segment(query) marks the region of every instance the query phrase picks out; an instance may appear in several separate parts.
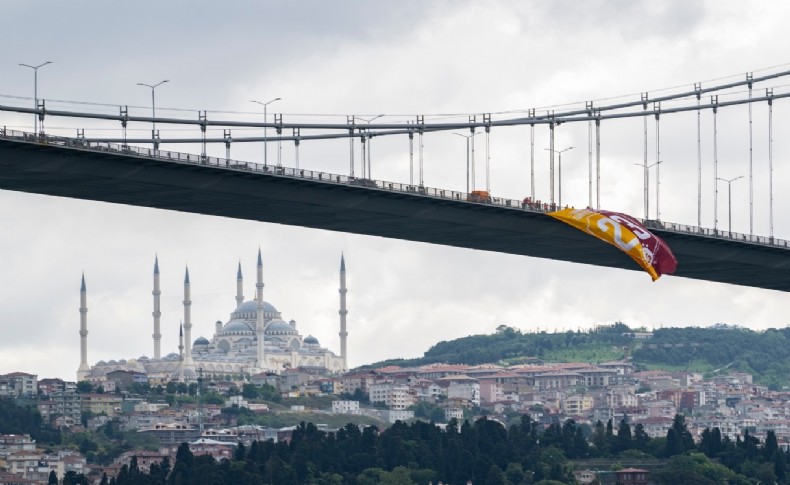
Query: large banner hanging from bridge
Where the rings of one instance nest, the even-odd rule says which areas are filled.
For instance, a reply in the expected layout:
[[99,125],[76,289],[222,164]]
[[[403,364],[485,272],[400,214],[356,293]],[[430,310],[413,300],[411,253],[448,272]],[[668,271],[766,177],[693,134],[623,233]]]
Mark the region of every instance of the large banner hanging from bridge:
[[552,217],[568,224],[608,243],[615,246],[627,254],[656,281],[663,274],[671,274],[675,272],[677,265],[677,261],[673,253],[663,240],[649,231],[634,218],[625,214],[601,210],[585,209],[566,209],[547,213]]

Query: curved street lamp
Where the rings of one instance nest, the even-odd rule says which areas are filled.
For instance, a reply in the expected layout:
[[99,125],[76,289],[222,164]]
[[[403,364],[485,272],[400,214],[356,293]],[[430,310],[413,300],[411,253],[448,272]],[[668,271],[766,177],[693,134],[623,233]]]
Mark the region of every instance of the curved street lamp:
[[735,181],[744,177],[745,176],[740,176],[730,179],[728,179],[717,177],[716,180],[726,182],[728,185],[728,232],[730,233],[732,232],[731,215],[731,184]]
[[155,152],[158,148],[158,142],[156,141],[155,106],[155,88],[165,83],[169,82],[169,80],[163,80],[153,85],[144,83],[137,83],[138,87],[139,86],[149,87],[151,89],[152,105],[152,142],[154,146]]
[[[47,61],[43,63],[35,66],[22,63],[18,64],[21,66],[26,67],[33,69],[34,73],[34,109],[38,109],[37,83],[37,73],[38,69],[44,66],[52,63],[54,61]],[[37,113],[34,113],[34,131],[37,136],[39,130],[38,117]]]
[[[264,123],[267,123],[267,106],[273,102],[281,100],[283,98],[278,97],[266,102],[263,102],[255,100],[251,100],[250,102],[258,104],[264,106]],[[267,133],[267,128],[268,127],[264,126],[264,166],[268,165],[268,156]]]
[[572,149],[576,147],[571,146],[560,150],[549,148],[544,149],[557,154],[558,154],[558,205],[561,210],[562,208],[562,196],[561,198],[562,190],[561,162],[561,157],[563,153]]
[[466,190],[467,196],[470,192],[470,139],[479,134],[479,132],[467,135],[460,133],[452,133],[466,139]]
[[[372,136],[368,128],[367,165],[367,174],[365,178],[372,179],[371,170],[371,146]],[[356,116],[354,118],[367,123],[369,126],[371,122],[379,118],[384,116],[384,114],[380,114],[368,119]],[[363,152],[363,178],[365,177],[364,173],[365,155]],[[362,141],[363,145],[363,151],[365,148],[364,137]]]

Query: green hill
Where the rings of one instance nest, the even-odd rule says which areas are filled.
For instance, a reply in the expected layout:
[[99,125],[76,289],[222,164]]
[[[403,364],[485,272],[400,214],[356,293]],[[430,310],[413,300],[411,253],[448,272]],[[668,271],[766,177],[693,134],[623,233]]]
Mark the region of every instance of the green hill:
[[598,362],[623,358],[624,354],[633,343],[632,330],[621,322],[610,326],[604,326],[588,331],[570,331],[562,333],[523,333],[516,329],[503,325],[499,326],[496,332],[490,335],[474,335],[450,341],[442,341],[431,347],[422,358],[412,359],[397,359],[380,362],[367,367],[375,368],[389,365],[416,366],[434,363],[467,364],[497,363],[512,364],[538,360],[545,361],[585,361]]
[[602,326],[586,331],[524,333],[503,325],[492,335],[475,335],[435,344],[419,359],[397,359],[380,362],[366,367],[376,368],[388,365],[417,366],[435,363],[464,364],[472,365],[488,363],[512,364],[537,361],[544,362],[572,361],[598,363],[630,356],[634,364],[643,368],[662,368],[674,370],[690,370],[710,373],[737,370],[752,373],[756,381],[775,390],[790,385],[790,328],[756,331],[737,326],[720,324],[710,327],[665,328],[654,331],[651,338],[637,341],[633,336],[635,330],[619,322],[609,326]]

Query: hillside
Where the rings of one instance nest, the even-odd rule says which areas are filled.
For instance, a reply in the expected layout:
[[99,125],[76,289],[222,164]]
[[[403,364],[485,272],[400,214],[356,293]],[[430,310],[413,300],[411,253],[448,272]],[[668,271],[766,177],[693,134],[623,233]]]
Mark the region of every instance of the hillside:
[[689,370],[712,373],[727,370],[739,370],[753,374],[756,382],[778,389],[790,385],[790,328],[756,331],[736,326],[720,324],[712,327],[665,328],[654,331],[651,339],[635,340],[632,334],[637,331],[619,322],[609,326],[600,326],[593,330],[556,333],[527,333],[502,325],[492,335],[475,335],[438,343],[425,352],[421,359],[397,359],[380,362],[366,367],[376,368],[388,365],[417,366],[435,363],[465,364],[472,365],[487,363],[511,364],[537,361],[548,362],[575,361],[597,363],[631,356],[635,365],[642,368],[663,368],[675,370]]
[[523,333],[516,329],[503,325],[499,326],[493,335],[473,335],[449,341],[442,341],[431,347],[422,358],[389,360],[366,366],[375,368],[387,365],[416,366],[434,363],[467,364],[473,365],[496,362],[510,364],[537,360],[548,361],[603,361],[622,358],[627,348],[634,342],[628,334],[633,331],[621,322],[610,326],[604,326],[588,331],[570,331],[562,333]]

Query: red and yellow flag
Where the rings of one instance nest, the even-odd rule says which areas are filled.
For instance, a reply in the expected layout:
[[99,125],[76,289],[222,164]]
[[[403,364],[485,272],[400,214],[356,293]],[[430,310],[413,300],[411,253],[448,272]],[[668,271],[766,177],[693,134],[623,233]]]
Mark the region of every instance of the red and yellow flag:
[[548,215],[579,229],[591,235],[617,247],[628,255],[656,281],[661,275],[674,273],[677,266],[677,261],[674,255],[664,241],[650,232],[634,218],[625,214],[600,210],[584,209],[565,209],[548,213]]

